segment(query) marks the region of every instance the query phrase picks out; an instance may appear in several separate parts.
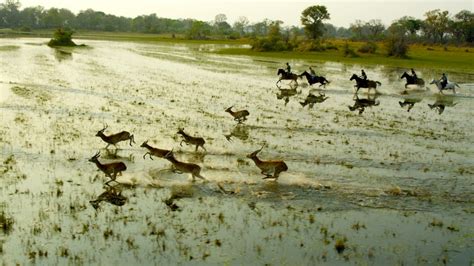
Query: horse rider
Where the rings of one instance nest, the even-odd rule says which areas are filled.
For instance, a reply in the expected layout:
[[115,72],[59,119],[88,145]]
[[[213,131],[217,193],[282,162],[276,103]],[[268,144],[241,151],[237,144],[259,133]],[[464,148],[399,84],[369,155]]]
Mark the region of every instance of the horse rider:
[[443,90],[445,88],[448,82],[447,78],[445,74],[446,73],[442,73],[442,77],[440,79],[441,85]]
[[291,72],[291,67],[287,61],[286,66],[287,74],[290,74]]
[[411,71],[414,82],[418,81],[417,80],[417,76],[413,68],[411,68]]
[[316,74],[312,67],[310,65],[309,70],[310,73],[313,77],[316,76]]
[[360,77],[363,83],[363,84],[367,84],[367,76],[364,70],[362,68],[361,72],[361,76]]
[[364,70],[362,68],[361,72],[361,76],[360,77],[362,80],[367,81],[367,76]]

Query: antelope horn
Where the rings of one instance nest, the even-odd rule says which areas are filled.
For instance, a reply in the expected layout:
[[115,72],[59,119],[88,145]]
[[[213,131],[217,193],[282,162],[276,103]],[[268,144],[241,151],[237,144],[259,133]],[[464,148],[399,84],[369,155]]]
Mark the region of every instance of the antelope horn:
[[105,127],[99,131],[103,131],[109,127],[107,126],[109,125],[105,124]]
[[99,151],[95,154],[94,154],[93,158],[98,158],[100,155],[100,151]]
[[173,150],[175,149],[170,150],[167,154],[166,152],[165,157],[169,156],[173,154]]
[[257,150],[257,153],[261,151],[262,151],[265,146],[265,142],[259,150]]

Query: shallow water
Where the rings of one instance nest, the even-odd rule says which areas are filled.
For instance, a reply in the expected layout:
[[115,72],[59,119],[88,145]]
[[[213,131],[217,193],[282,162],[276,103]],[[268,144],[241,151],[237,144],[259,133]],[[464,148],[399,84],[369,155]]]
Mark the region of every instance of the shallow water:
[[[353,84],[348,77],[360,71],[360,66],[318,62],[292,61],[293,69],[303,72],[310,65],[332,82],[322,91],[300,79],[297,95],[277,100],[276,69],[284,65],[284,61],[238,56],[222,56],[209,53],[220,46],[169,44],[155,45],[120,42],[86,41],[89,47],[57,50],[47,47],[42,39],[0,39],[0,66],[1,150],[2,213],[13,220],[12,230],[0,234],[2,262],[8,265],[17,263],[134,264],[216,263],[243,264],[320,264],[367,263],[468,264],[473,262],[474,138],[474,74],[447,72],[450,80],[458,82],[461,87],[455,96],[440,96],[433,85],[404,92],[404,82],[398,78],[405,69],[381,67],[364,67],[370,78],[381,82],[378,98],[361,90],[358,98],[375,100],[379,105],[352,111],[347,106],[354,106]],[[104,192],[103,183],[108,180],[88,159],[100,149],[103,161],[122,160],[128,168],[117,180],[126,185],[121,189],[128,202],[121,208],[102,201],[96,211],[89,202]],[[172,172],[168,161],[158,158],[143,160],[144,149],[139,146],[146,139],[154,147],[174,150],[178,159],[199,164],[209,183],[192,182],[189,176]],[[245,155],[266,144],[259,156],[264,159],[283,159],[290,168],[275,182],[261,179],[260,171]],[[94,135],[106,125],[105,135],[126,130],[135,135],[136,145],[120,142],[117,154],[107,154],[104,142]],[[206,139],[206,152],[178,144],[177,128]],[[232,105],[250,112],[249,120],[238,126],[224,109]],[[300,105],[310,91],[315,94],[322,92],[329,98],[311,108]],[[428,69],[417,69],[418,75],[428,82],[441,74]],[[164,202],[173,194],[182,195],[173,202],[180,208],[174,212]],[[343,240],[346,248],[340,254],[335,250],[335,243]],[[415,103],[410,111],[399,104],[404,101]],[[236,193],[224,196],[217,184]],[[443,110],[429,105],[443,104]],[[281,88],[291,88],[286,81]]]

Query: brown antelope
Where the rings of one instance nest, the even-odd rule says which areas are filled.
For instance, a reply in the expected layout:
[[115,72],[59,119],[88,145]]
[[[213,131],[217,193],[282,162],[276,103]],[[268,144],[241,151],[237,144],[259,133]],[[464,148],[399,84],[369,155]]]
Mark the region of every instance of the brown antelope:
[[98,159],[100,156],[100,152],[97,152],[93,157],[89,159],[89,161],[95,163],[98,168],[108,176],[111,180],[110,180],[105,183],[107,185],[111,182],[113,181],[117,182],[116,179],[117,174],[120,174],[127,169],[126,165],[122,162],[116,162],[105,164],[100,163]]
[[233,119],[239,123],[239,124],[246,120],[248,119],[246,118],[249,114],[250,113],[246,110],[241,110],[233,112],[231,109],[234,107],[232,106],[228,108],[224,111],[229,113],[235,118]]
[[[280,160],[267,161],[263,161],[258,158],[257,155],[263,148],[264,147],[263,145],[260,149],[255,151],[250,154],[247,155],[247,158],[249,158],[253,160],[257,167],[261,169],[261,173],[265,175],[266,176],[262,179],[272,178],[276,179],[278,178],[280,173],[288,170],[288,168],[284,161]],[[272,175],[273,172],[273,177]]]
[[181,147],[183,142],[184,142],[189,145],[196,145],[195,151],[199,150],[198,149],[198,147],[200,147],[206,151],[207,151],[204,147],[205,141],[203,138],[199,137],[193,137],[189,135],[184,132],[184,129],[179,129],[177,133],[182,135],[183,139],[180,143],[180,145]]
[[187,163],[178,161],[174,156],[173,151],[169,151],[165,156],[166,159],[172,163],[174,168],[176,172],[181,173],[190,173],[192,176],[194,182],[195,178],[195,177],[202,178],[200,179],[207,180],[202,176],[200,174],[201,168],[199,165],[191,163]]
[[107,136],[104,134],[104,130],[108,128],[107,124],[105,127],[97,132],[96,136],[100,137],[101,139],[107,143],[106,149],[107,149],[109,145],[114,145],[116,148],[116,144],[121,141],[130,140],[130,146],[132,146],[132,143],[135,143],[133,134],[128,133],[130,132],[124,131],[111,135]]
[[148,154],[150,158],[151,159],[153,160],[152,156],[155,156],[160,158],[164,158],[167,153],[171,151],[169,150],[167,150],[156,148],[153,147],[148,144],[148,140],[141,144],[141,147],[148,149],[148,153],[147,151],[143,156],[144,160],[146,158],[144,157]]

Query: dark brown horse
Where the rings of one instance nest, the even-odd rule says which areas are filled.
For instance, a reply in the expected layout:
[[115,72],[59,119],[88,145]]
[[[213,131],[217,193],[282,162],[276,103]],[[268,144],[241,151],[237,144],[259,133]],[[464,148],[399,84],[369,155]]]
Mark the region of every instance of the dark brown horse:
[[356,80],[356,84],[355,87],[357,87],[356,94],[357,94],[359,89],[362,88],[367,88],[369,93],[371,88],[375,88],[374,89],[376,93],[377,83],[380,87],[381,85],[382,84],[378,81],[368,80],[364,80],[359,77],[355,74],[353,74],[350,79],[351,80]]
[[305,71],[303,73],[299,75],[300,79],[302,76],[305,76],[310,86],[317,83],[320,83],[320,87],[322,86],[326,87],[324,86],[330,82],[325,78],[321,76],[314,76],[309,73]]
[[415,77],[410,75],[406,72],[404,72],[401,77],[401,79],[406,78],[406,82],[405,87],[406,89],[408,85],[417,85],[421,87],[425,85],[425,83],[423,79],[419,78],[415,78]]
[[291,82],[295,82],[297,86],[298,84],[297,82],[298,76],[299,75],[291,73],[287,73],[284,69],[278,69],[277,75],[281,75],[279,79],[276,83],[276,84],[279,88],[279,82],[280,84],[281,80],[291,80],[290,85],[291,83]]

